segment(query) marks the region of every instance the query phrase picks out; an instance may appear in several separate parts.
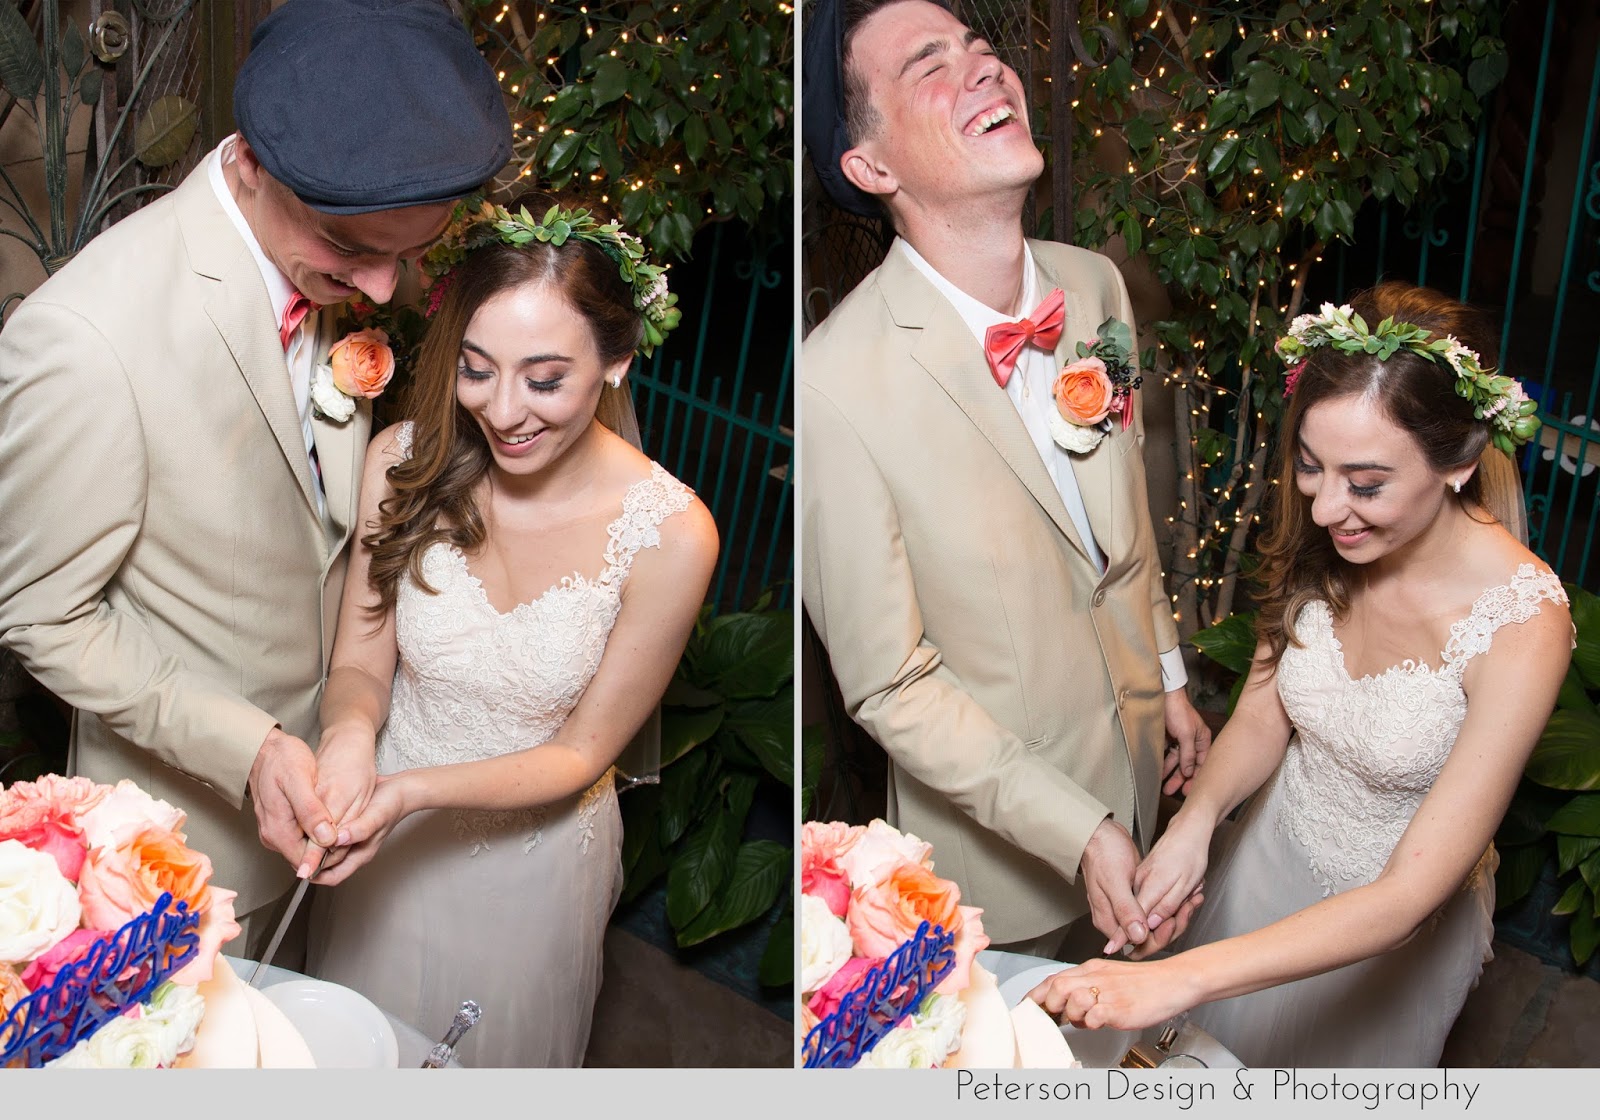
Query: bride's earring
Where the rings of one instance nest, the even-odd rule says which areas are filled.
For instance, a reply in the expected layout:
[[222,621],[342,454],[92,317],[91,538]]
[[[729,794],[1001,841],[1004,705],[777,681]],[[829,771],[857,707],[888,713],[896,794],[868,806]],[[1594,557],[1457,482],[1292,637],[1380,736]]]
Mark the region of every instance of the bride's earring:
[[1458,479],[1452,482],[1452,488],[1455,493],[1459,495],[1462,488],[1462,481]]
[[[610,383],[613,388],[620,388],[622,378],[620,374],[616,375],[609,379]],[[1459,483],[1457,488],[1459,491]]]

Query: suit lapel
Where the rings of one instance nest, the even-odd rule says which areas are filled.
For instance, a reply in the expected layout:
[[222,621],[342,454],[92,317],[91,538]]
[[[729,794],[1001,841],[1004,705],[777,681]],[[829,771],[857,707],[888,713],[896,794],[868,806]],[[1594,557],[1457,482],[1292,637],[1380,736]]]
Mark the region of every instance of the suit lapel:
[[[327,513],[332,524],[335,548],[341,545],[354,520],[362,465],[361,442],[357,430],[366,403],[358,401],[358,414],[341,424],[330,421],[314,408],[312,420],[313,438],[321,471]],[[337,337],[339,308],[327,308],[321,313],[313,367],[327,362],[327,355]]]
[[[1114,483],[1120,457],[1118,421],[1113,418],[1113,431],[1105,436],[1093,451],[1083,454],[1070,454],[1070,462],[1096,542],[1108,559],[1117,553],[1119,545],[1117,533],[1120,528],[1114,497]],[[1104,316],[1094,319],[1084,304],[1081,294],[1071,283],[1071,278],[1054,275],[1035,253],[1043,291],[1060,286],[1064,292],[1065,326],[1054,355],[1058,368],[1076,359],[1078,342],[1088,342]]]
[[270,299],[254,259],[214,195],[203,164],[180,185],[178,214],[190,260],[196,272],[220,282],[206,303],[206,311],[230,352],[296,478],[311,517],[317,518],[313,479],[279,337],[272,319]]
[[1008,395],[995,383],[981,350],[962,318],[901,252],[891,251],[883,266],[882,289],[897,325],[918,329],[911,356],[935,380],[978,430],[1076,550],[1088,560],[1088,553],[1041,458]]

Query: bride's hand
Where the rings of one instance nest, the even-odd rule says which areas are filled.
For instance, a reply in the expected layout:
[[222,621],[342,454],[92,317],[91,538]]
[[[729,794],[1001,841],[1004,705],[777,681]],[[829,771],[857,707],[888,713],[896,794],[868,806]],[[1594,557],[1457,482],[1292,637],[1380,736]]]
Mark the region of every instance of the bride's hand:
[[[375,740],[370,730],[355,724],[323,729],[316,755],[317,770],[315,790],[342,833],[350,821],[358,817],[369,801],[377,783]],[[309,853],[313,862],[320,857],[320,849]],[[348,837],[342,835],[337,842],[342,846],[348,844]]]
[[1181,934],[1196,905],[1195,900],[1201,890],[1208,863],[1208,852],[1212,829],[1198,818],[1188,817],[1180,810],[1135,871],[1133,882],[1137,904],[1149,914],[1149,924],[1152,930],[1166,932],[1161,943],[1166,944]]
[[1176,964],[1179,958],[1139,963],[1095,959],[1056,974],[1030,991],[1027,996],[1057,1019],[1088,1030],[1106,1027],[1123,1030],[1138,1030],[1157,1025],[1194,1006],[1197,1001],[1186,972]]
[[348,833],[348,845],[336,850],[314,881],[320,885],[335,885],[343,881],[373,858],[391,831],[413,809],[407,797],[407,771],[395,774],[379,776],[372,794],[360,814],[344,823],[340,830]]

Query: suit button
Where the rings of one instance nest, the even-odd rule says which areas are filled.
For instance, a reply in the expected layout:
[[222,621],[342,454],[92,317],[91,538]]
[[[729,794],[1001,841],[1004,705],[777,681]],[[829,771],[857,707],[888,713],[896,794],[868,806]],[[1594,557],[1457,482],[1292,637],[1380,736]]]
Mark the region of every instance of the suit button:
[[1116,702],[1119,709],[1124,708],[1128,693],[1128,689],[1124,688],[1118,691]]
[[1105,598],[1105,593],[1103,589],[1095,591],[1092,597],[1092,604],[1096,607],[1103,605]]

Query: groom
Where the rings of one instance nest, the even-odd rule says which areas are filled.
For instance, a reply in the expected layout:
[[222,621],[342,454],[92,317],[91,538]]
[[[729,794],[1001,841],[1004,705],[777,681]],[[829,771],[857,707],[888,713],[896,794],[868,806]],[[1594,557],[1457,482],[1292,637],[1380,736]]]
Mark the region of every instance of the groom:
[[[802,372],[803,595],[850,711],[890,755],[890,811],[897,824],[932,842],[940,873],[956,880],[997,946],[1055,957],[1072,922],[1088,910],[1110,953],[1132,942],[1141,956],[1162,947],[1186,925],[1194,899],[1174,914],[1145,913],[1131,887],[1140,852],[1154,839],[1165,729],[1183,746],[1185,775],[1210,739],[1189,701],[1148,512],[1137,408],[1089,453],[1067,454],[1050,439],[1051,381],[1109,315],[1134,327],[1121,275],[1102,255],[1022,237],[1022,204],[1042,169],[1017,76],[945,8],[922,0],[855,0],[842,8],[822,0],[811,11],[804,61],[806,139],[819,179],[841,205],[861,213],[886,212],[898,235],[886,258],[805,341]],[[1052,299],[1062,308],[1060,341],[1013,350],[1014,365],[984,357],[988,327],[1043,314]]]
[[511,129],[495,76],[440,0],[289,0],[260,24],[234,90],[238,134],[225,140],[178,188],[98,237],[18,308],[0,338],[0,638],[42,684],[77,709],[71,744],[75,771],[105,783],[128,778],[187,812],[189,842],[212,859],[218,885],[238,891],[244,950],[253,956],[275,925],[273,910],[307,851],[306,837],[332,845],[341,808],[319,798],[311,748],[318,736],[317,708],[343,581],[371,415],[366,399],[341,423],[310,406],[310,381],[335,339],[336,304],[360,292],[376,303],[391,298],[400,262],[418,256],[443,229],[455,199],[476,189],[509,160]]

